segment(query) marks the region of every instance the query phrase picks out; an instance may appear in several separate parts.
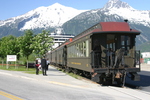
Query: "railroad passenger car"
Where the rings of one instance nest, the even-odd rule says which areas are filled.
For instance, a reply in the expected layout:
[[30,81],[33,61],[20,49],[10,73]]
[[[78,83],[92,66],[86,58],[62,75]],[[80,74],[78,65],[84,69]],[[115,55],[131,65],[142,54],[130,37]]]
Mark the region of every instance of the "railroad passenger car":
[[[140,80],[140,76],[136,73],[140,71],[140,64],[137,68],[136,63],[136,59],[138,58],[139,59],[140,51],[136,51],[135,42],[135,40],[136,36],[140,34],[140,32],[136,30],[130,28],[129,24],[126,22],[100,22],[81,33],[70,40],[67,41],[59,47],[52,51],[52,62],[62,66],[66,69],[74,72],[75,73],[81,73],[88,77],[90,76],[92,80],[96,82],[103,83],[107,82],[111,84],[115,83],[120,84],[124,84],[126,75],[127,73],[131,75],[131,79],[136,81]],[[57,60],[54,60],[53,53],[58,53],[55,56]]]

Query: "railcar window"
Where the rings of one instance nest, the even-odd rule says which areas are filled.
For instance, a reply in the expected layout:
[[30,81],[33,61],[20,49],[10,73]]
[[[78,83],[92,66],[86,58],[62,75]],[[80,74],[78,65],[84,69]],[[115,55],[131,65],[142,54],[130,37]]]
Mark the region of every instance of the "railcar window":
[[72,47],[71,45],[70,50],[71,48],[70,52],[71,52],[70,56],[72,57],[72,52],[73,54]]
[[131,42],[130,44],[131,39],[130,36],[128,36],[122,35],[121,38],[121,45],[123,49],[124,47],[125,51],[125,55],[128,55],[128,51],[130,50]]
[[79,48],[78,52],[78,56],[79,58],[81,54],[80,50],[81,46],[79,42],[78,44]]
[[108,34],[107,37],[107,49],[110,48],[114,51],[115,51],[115,35],[111,34]]
[[77,57],[79,57],[79,44],[76,44],[77,52]]
[[68,47],[67,53],[67,57],[70,57],[70,47]]
[[70,57],[72,57],[72,48],[70,46]]
[[83,57],[83,43],[80,43],[80,49],[79,47],[80,51],[80,57]]
[[77,51],[78,53],[77,45],[77,43],[74,47],[74,57],[77,57]]
[[86,54],[86,45],[84,40],[83,45],[83,55],[85,58]]
[[89,43],[87,39],[86,41],[79,43],[76,44],[69,47],[68,48],[68,57],[72,58],[75,57],[89,57]]
[[76,53],[75,46],[74,44],[72,47],[72,57],[75,57]]
[[87,39],[86,44],[86,57],[89,57],[89,43]]

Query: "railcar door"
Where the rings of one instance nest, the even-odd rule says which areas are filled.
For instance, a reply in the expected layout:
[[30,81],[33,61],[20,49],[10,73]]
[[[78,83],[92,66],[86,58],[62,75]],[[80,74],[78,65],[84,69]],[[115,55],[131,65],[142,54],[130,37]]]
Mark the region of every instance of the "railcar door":
[[107,34],[107,38],[106,42],[107,40],[106,45],[107,45],[106,52],[106,67],[113,67],[115,61],[115,57],[116,45],[118,44],[116,35],[114,34]]
[[91,66],[94,68],[103,68],[107,65],[105,65],[106,59],[105,60],[106,54],[106,38],[107,38],[106,34],[95,34],[97,35],[93,35],[91,38],[92,41],[91,46],[91,51],[92,49],[91,56]]
[[119,43],[120,48],[124,49],[124,63],[125,67],[131,67],[129,68],[134,67],[135,67],[135,35],[121,35],[120,37],[119,35],[118,42],[120,41],[120,45]]
[[[119,65],[116,65],[117,64],[122,63],[120,64],[127,63],[128,63],[128,66],[133,66],[134,62],[134,57],[135,53],[134,55],[135,49],[135,36],[131,35],[126,35],[119,33],[121,34],[107,34],[107,53],[108,51],[107,56],[107,66],[113,67],[115,63],[115,65],[115,66],[119,67]],[[122,59],[125,61],[121,61]],[[124,58],[124,59],[122,58],[123,56]],[[111,58],[110,56],[111,54]],[[118,61],[119,59],[120,61]]]
[[107,66],[114,67],[121,67],[121,65],[124,65],[126,67],[135,67],[135,35],[130,35],[118,34],[120,35],[116,34],[112,35],[113,34],[108,34],[107,37],[107,48],[108,52],[111,47],[112,56],[111,59],[107,59]]

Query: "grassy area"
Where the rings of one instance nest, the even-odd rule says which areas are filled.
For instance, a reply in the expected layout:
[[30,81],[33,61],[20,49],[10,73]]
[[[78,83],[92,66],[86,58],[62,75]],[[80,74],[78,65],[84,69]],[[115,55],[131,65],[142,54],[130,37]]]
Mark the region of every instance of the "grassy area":
[[57,70],[61,71],[67,74],[68,75],[73,77],[77,79],[83,79],[82,76],[75,74],[71,72],[67,73],[69,72],[64,72],[66,71],[60,68],[57,68]]
[[73,73],[65,73],[77,79],[83,79],[82,76],[77,75]]
[[[27,68],[24,66],[9,66],[7,69],[7,66],[4,66],[0,65],[0,69],[2,70],[15,71],[20,71],[30,74],[35,74],[36,71],[35,68]],[[39,74],[43,74],[42,73],[40,70]]]

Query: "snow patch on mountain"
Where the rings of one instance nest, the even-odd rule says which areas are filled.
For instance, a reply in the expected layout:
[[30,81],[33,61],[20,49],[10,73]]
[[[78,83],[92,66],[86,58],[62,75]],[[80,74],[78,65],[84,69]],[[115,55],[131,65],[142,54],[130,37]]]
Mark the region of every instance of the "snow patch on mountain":
[[25,23],[24,27],[21,28],[22,30],[27,29],[33,28],[31,29],[38,28],[53,27],[58,27],[62,25],[63,24],[77,15],[85,11],[86,10],[78,10],[70,7],[66,7],[57,3],[53,4],[52,6],[46,7],[41,7],[37,9],[36,10],[36,15],[38,15],[38,17],[33,18],[29,21]]
[[123,8],[134,9],[132,7],[125,2],[123,2],[120,0],[109,0],[108,2],[104,7],[104,9],[119,8],[117,9],[121,8]]

